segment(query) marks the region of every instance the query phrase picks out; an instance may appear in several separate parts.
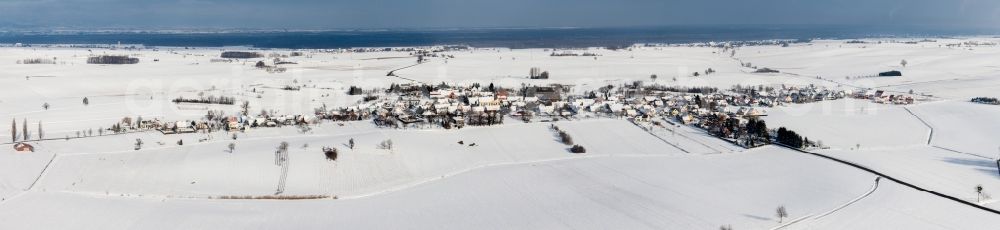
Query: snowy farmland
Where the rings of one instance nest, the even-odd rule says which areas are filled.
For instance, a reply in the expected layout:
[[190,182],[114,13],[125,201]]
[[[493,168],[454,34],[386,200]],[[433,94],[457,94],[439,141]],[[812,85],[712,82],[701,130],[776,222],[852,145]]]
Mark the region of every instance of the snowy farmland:
[[[66,221],[42,221],[4,222],[4,228],[66,228],[102,229],[109,223],[126,228],[242,228],[247,227],[312,229],[327,226],[367,226],[373,228],[438,228],[459,229],[476,228],[481,225],[536,229],[559,228],[626,228],[630,229],[695,228],[725,224],[751,229],[764,229],[780,226],[771,215],[771,206],[786,204],[790,212],[790,220],[802,218],[801,225],[820,228],[850,226],[925,227],[925,221],[937,223],[944,228],[974,229],[978,225],[958,219],[971,218],[992,223],[1000,220],[988,213],[962,207],[889,182],[881,182],[875,192],[857,203],[839,210],[834,209],[867,193],[872,189],[875,176],[816,158],[777,148],[763,148],[746,154],[705,156],[643,156],[599,157],[497,166],[473,171],[446,179],[383,195],[335,200],[295,201],[284,202],[235,200],[177,199],[158,197],[125,197],[54,191],[31,193],[5,204],[4,215],[46,217],[55,213],[66,216]],[[871,213],[893,218],[893,222],[862,218]],[[247,219],[255,221],[224,221]],[[313,221],[294,221],[305,218]],[[378,221],[387,218],[394,221]]]
[[[0,206],[0,229],[323,229],[334,227],[369,229],[718,229],[721,225],[739,229],[983,229],[1000,224],[1000,175],[996,164],[1000,148],[1000,106],[970,103],[971,97],[1000,97],[1000,70],[988,62],[1000,56],[1000,46],[988,45],[1000,38],[952,38],[906,43],[868,39],[863,43],[829,40],[778,46],[725,48],[701,46],[637,46],[619,51],[599,48],[572,51],[597,56],[554,56],[555,50],[486,48],[441,51],[419,63],[411,51],[350,52],[343,50],[294,50],[305,55],[289,55],[292,50],[151,47],[140,49],[45,47],[2,47],[0,54],[0,121],[13,120],[13,132],[0,132]],[[492,85],[509,88],[556,84],[572,86],[568,94],[583,94],[610,87],[623,88],[635,83],[676,87],[714,87],[724,91],[735,85],[783,88],[820,88],[842,92],[874,91],[917,97],[913,104],[875,103],[875,99],[843,98],[761,107],[768,128],[786,127],[818,144],[803,149],[841,162],[774,145],[745,149],[738,140],[716,137],[713,131],[675,116],[632,117],[591,115],[524,118],[509,116],[503,124],[447,129],[430,124],[390,128],[374,125],[372,121],[320,121],[304,126],[265,127],[242,130],[173,134],[170,130],[104,133],[127,117],[163,121],[204,120],[208,111],[222,111],[215,116],[238,115],[246,101],[249,114],[310,114],[322,107],[365,107],[368,95],[349,95],[355,87],[383,90],[393,84]],[[100,54],[129,55],[141,61],[132,65],[86,65],[87,57]],[[259,52],[273,57],[234,61],[218,59],[223,50]],[[174,99],[207,96],[236,98],[234,104],[174,103]],[[55,64],[16,64],[27,58],[53,59]],[[547,79],[528,79],[532,67],[552,75]],[[870,77],[888,70],[902,70],[903,77]],[[257,61],[270,63],[276,57],[289,64],[259,67]],[[34,151],[16,151],[15,142],[33,145]],[[747,65],[780,70],[776,73],[758,73]],[[338,149],[334,160],[323,154],[329,147]],[[777,207],[787,208],[787,217],[775,216]],[[586,147],[586,153],[572,153],[574,144]],[[568,145],[559,132],[573,137]]]

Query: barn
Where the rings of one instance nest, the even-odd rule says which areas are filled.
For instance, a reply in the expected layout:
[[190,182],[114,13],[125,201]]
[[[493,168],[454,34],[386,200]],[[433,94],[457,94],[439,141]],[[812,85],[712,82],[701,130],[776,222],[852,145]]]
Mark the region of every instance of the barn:
[[34,147],[31,145],[24,143],[17,143],[12,147],[18,152],[34,152]]

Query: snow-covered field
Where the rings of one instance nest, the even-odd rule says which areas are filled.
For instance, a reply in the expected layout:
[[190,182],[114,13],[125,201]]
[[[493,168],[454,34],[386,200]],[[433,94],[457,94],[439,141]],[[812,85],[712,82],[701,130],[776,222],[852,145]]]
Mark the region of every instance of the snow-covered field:
[[980,204],[995,209],[1000,209],[1000,205],[993,199],[981,199],[977,197],[976,186],[982,185],[986,194],[996,194],[1000,189],[1000,179],[995,160],[976,156],[957,153],[942,149],[931,147],[914,147],[897,149],[852,151],[848,150],[839,150],[819,151],[821,153],[864,165],[889,175],[925,188],[950,195],[971,202]]
[[[383,195],[353,199],[301,201],[278,201],[175,199],[156,197],[123,197],[50,191],[32,193],[7,203],[0,213],[5,216],[19,216],[19,221],[4,221],[0,226],[13,229],[34,228],[116,229],[142,228],[189,229],[245,228],[318,229],[333,226],[359,226],[382,229],[414,228],[419,229],[519,228],[536,229],[569,228],[598,229],[614,228],[635,229],[677,229],[710,228],[727,224],[740,229],[766,229],[779,226],[772,216],[773,208],[785,204],[792,219],[803,219],[797,224],[817,228],[863,227],[878,228],[976,229],[979,225],[962,219],[973,219],[987,223],[1000,223],[1000,218],[982,211],[970,209],[885,181],[868,197],[825,216],[820,216],[871,191],[875,176],[816,158],[777,148],[763,148],[745,154],[704,156],[615,156],[507,165],[475,170],[446,179]],[[52,216],[65,217],[58,221],[44,221]],[[891,217],[891,221],[866,216]]]
[[[766,119],[770,128],[787,127],[831,148],[812,151],[862,165],[908,183],[998,210],[995,198],[978,199],[974,187],[981,184],[986,194],[1000,194],[996,161],[1000,145],[1000,106],[969,104],[970,97],[1000,97],[1000,68],[990,62],[1000,57],[1000,46],[953,47],[947,44],[971,41],[1000,41],[993,38],[962,38],[912,44],[882,43],[849,44],[844,41],[818,41],[788,46],[739,47],[733,56],[713,47],[640,47],[619,51],[588,49],[599,57],[553,57],[550,50],[482,49],[444,52],[454,58],[434,58],[426,63],[399,70],[416,62],[404,52],[340,53],[305,51],[285,73],[268,73],[253,67],[253,62],[214,62],[222,48],[121,50],[62,48],[0,48],[0,121],[26,121],[35,138],[38,122],[44,127],[46,141],[32,141],[36,153],[14,152],[10,144],[0,145],[0,212],[0,229],[415,229],[715,229],[727,224],[736,229],[985,229],[1000,224],[1000,216],[893,182],[847,165],[774,146],[745,150],[687,126],[641,127],[623,119],[597,118],[528,123],[514,121],[498,126],[457,129],[377,129],[368,122],[322,123],[306,133],[291,127],[248,130],[235,140],[227,133],[168,135],[152,132],[62,140],[83,130],[106,128],[124,117],[169,120],[201,119],[209,109],[235,113],[239,105],[200,106],[170,103],[175,97],[230,96],[250,103],[250,111],[271,110],[289,114],[311,113],[316,106],[351,106],[361,98],[346,95],[349,86],[384,87],[391,83],[493,83],[502,87],[554,83],[572,84],[577,91],[641,81],[670,85],[728,88],[733,85],[803,86],[812,84],[841,89],[860,87],[932,95],[914,105],[885,105],[850,99],[768,108]],[[290,143],[285,195],[327,197],[313,200],[232,200],[222,196],[262,196],[276,193],[283,169],[275,164],[275,148],[282,142]],[[136,54],[142,62],[124,66],[84,64],[88,54]],[[589,150],[584,154],[571,154],[548,127],[554,123]],[[532,80],[524,78],[533,66],[552,73],[551,80]],[[890,70],[902,70],[903,78],[854,78]],[[739,62],[781,70],[781,74],[755,74]],[[336,147],[342,151],[336,161],[325,160],[321,148]],[[57,64],[14,64],[24,58],[56,59]],[[787,208],[790,215],[780,224],[774,213],[779,205]],[[384,139],[395,142],[392,150],[375,148]],[[709,67],[718,73],[697,77],[690,76]],[[0,143],[12,140],[5,124]],[[142,151],[133,150],[137,137],[145,141]],[[358,147],[349,150],[345,144],[353,137]],[[300,91],[280,90],[285,86],[304,86]]]
[[[936,39],[915,44],[887,43],[891,40],[869,40],[863,44],[848,44],[843,41],[817,41],[803,45],[797,45],[792,48],[752,47],[738,51],[737,56],[745,61],[761,67],[773,68],[811,78],[819,77],[842,84],[865,87],[874,87],[903,92],[912,90],[916,93],[924,93],[944,98],[964,101],[977,96],[987,96],[996,97],[1000,88],[1000,79],[996,78],[1000,71],[1000,67],[992,61],[1000,52],[996,45],[955,47],[947,45],[966,42],[979,43],[997,42],[992,38],[969,38],[967,39]],[[903,71],[904,77],[898,78],[887,77],[861,78],[855,77],[872,75],[889,70]],[[905,67],[901,65],[902,60],[908,61]],[[904,39],[903,41],[917,41],[920,39]]]
[[1000,106],[995,106],[953,101],[929,103],[910,108],[914,113],[933,127],[934,133],[931,144],[957,151],[993,158],[1000,157],[1000,142],[996,141],[1000,134]]
[[[131,145],[121,145],[123,151],[112,153],[66,153],[57,158],[52,169],[48,170],[38,189],[98,194],[193,197],[236,195],[270,195],[276,191],[281,168],[274,164],[274,150],[283,140],[290,144],[290,166],[284,195],[326,195],[342,197],[365,196],[390,191],[474,169],[494,165],[517,164],[579,157],[566,152],[566,146],[559,144],[546,123],[509,124],[499,128],[469,128],[454,132],[442,132],[437,130],[387,131],[370,127],[365,123],[350,124],[364,128],[353,129],[330,125],[318,128],[309,134],[296,134],[293,128],[282,134],[263,136],[248,135],[240,139],[233,154],[226,151],[226,145],[231,141],[220,141],[138,151],[127,149]],[[582,143],[592,143],[587,156],[646,155],[678,155],[682,152],[645,133],[638,128],[620,120],[585,121],[561,124]],[[337,147],[344,150],[335,162],[327,161],[320,150],[324,146]],[[395,150],[376,149],[376,144],[387,139],[393,140]],[[352,137],[358,146],[352,150],[344,147]],[[619,130],[610,133],[601,131],[612,127]]]
[[846,99],[773,108],[764,119],[771,126],[775,128],[782,126],[792,129],[813,141],[821,141],[823,145],[838,149],[873,148],[893,148],[907,146],[921,146],[926,145],[930,129],[922,124],[920,120],[912,116],[901,106],[877,104],[871,103],[865,100]]

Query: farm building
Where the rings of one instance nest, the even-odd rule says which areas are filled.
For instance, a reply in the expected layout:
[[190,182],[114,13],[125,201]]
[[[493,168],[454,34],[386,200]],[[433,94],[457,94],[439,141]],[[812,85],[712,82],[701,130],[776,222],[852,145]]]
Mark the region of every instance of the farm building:
[[15,151],[20,152],[34,152],[34,148],[32,145],[24,143],[17,143],[13,145]]

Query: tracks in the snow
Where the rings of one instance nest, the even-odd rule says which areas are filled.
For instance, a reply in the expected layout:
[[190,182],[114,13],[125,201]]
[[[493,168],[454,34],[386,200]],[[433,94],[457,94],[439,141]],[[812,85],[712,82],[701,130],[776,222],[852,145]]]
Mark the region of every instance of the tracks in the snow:
[[770,229],[772,230],[783,229],[797,223],[804,221],[808,222],[811,221],[815,221],[841,210],[857,202],[866,198],[872,194],[877,190],[881,177],[877,177],[874,181],[872,188],[867,192],[850,201],[831,210],[821,214],[817,215],[812,214],[806,215],[790,221],[786,223]]
[[877,177],[874,181],[874,183],[871,189],[866,193],[840,206],[834,209],[822,214],[816,216],[811,219],[816,220],[817,220],[834,213],[855,203],[869,196],[875,192],[877,190],[881,177]]
[[930,124],[930,123],[926,121],[918,115],[910,110],[909,108],[905,107],[904,108],[907,112],[920,121],[927,127],[931,130],[930,131],[927,140],[927,145],[932,147],[951,152],[956,153],[963,154],[979,158],[994,160],[993,158],[973,153],[965,152],[960,151],[945,147],[934,145],[932,142],[934,134],[934,128]]
[[939,192],[922,187],[896,178],[879,171],[867,167],[859,164],[822,154],[803,150],[776,143],[773,143],[778,146],[782,146],[795,151],[808,154],[850,166],[876,175],[916,190],[926,192],[936,196],[950,200],[971,207],[995,214],[1000,215],[1000,211],[985,207],[959,198]]
[[907,112],[917,119],[926,126],[930,130],[927,139],[927,145],[931,145],[933,138],[934,134],[934,130],[933,126],[932,126],[922,118],[917,115],[913,112],[907,107],[903,107]]

